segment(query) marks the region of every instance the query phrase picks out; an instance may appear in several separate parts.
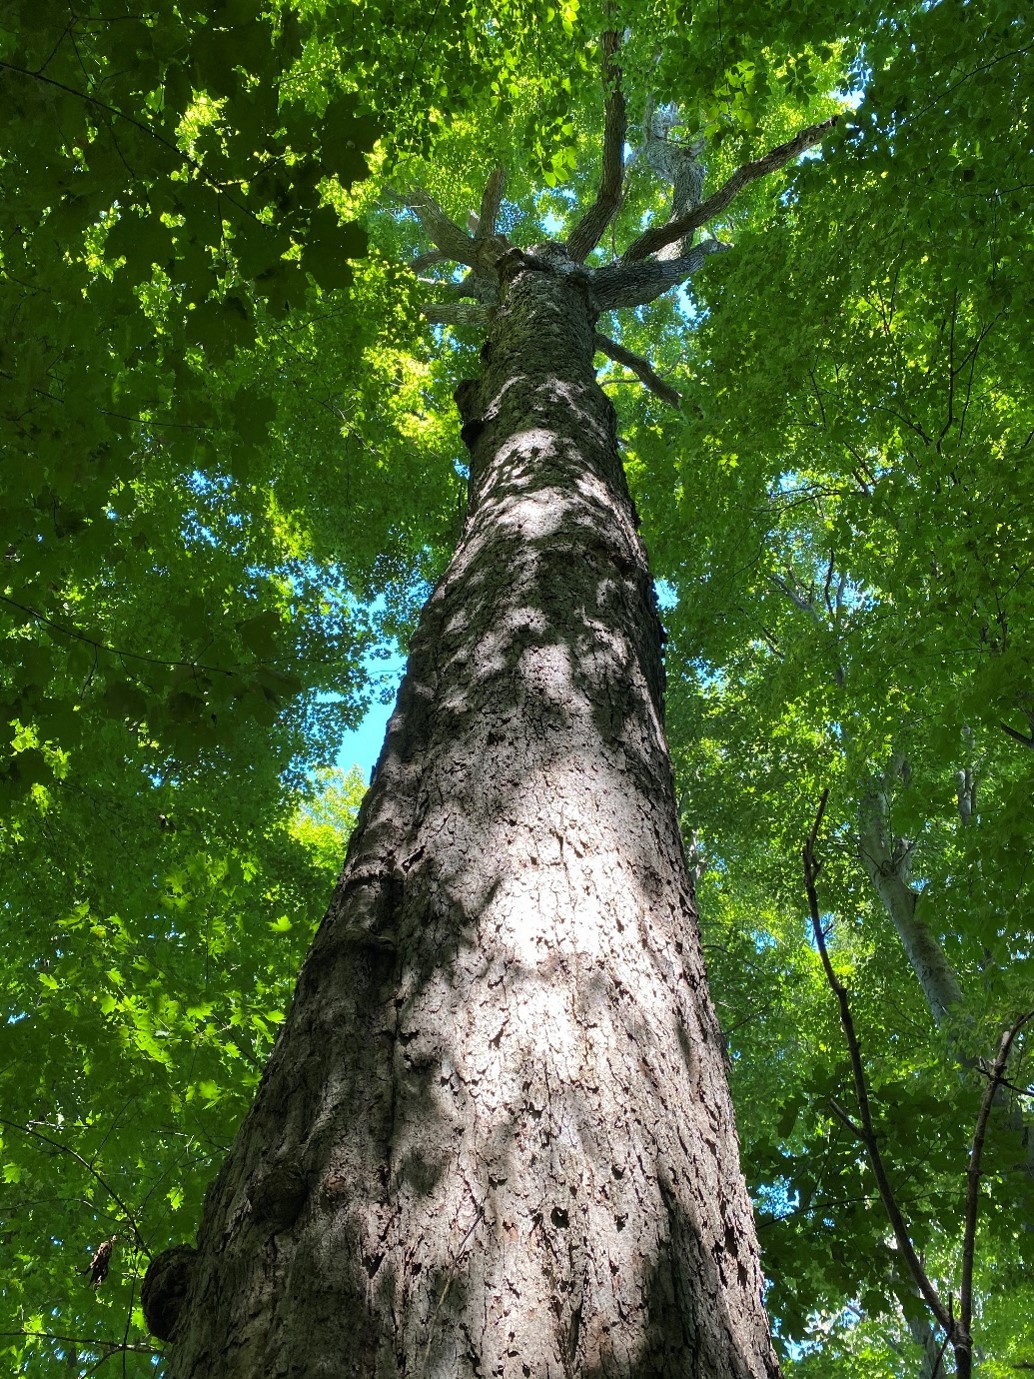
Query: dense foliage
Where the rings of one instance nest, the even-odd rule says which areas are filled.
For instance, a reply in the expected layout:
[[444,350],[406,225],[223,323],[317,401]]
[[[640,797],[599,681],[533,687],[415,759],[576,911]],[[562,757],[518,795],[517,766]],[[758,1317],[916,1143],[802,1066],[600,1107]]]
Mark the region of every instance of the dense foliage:
[[[1030,859],[1034,708],[1032,625],[1032,19],[1012,0],[870,6],[615,3],[255,6],[236,2],[66,7],[40,0],[9,7],[0,26],[0,421],[4,572],[0,588],[0,941],[7,981],[0,1091],[6,1277],[0,1348],[15,1373],[153,1372],[137,1298],[146,1256],[192,1234],[202,1194],[248,1100],[335,873],[362,786],[325,770],[376,689],[377,653],[405,630],[457,532],[464,492],[451,389],[475,368],[476,330],[427,325],[419,309],[457,289],[440,264],[406,267],[429,246],[398,195],[419,184],[462,221],[497,163],[507,168],[506,230],[527,246],[557,231],[596,190],[603,112],[597,39],[605,27],[626,29],[620,62],[633,126],[651,102],[678,104],[675,139],[705,141],[709,190],[747,159],[840,108],[839,130],[793,171],[754,185],[715,228],[733,252],[712,256],[688,290],[605,326],[682,395],[675,410],[614,362],[601,371],[618,404],[629,469],[667,610],[669,718],[716,999],[729,1042],[745,1165],[756,1194],[773,1317],[793,1374],[929,1375],[942,1341],[901,1267],[862,1147],[834,1108],[854,1110],[848,1054],[809,928],[799,853],[828,787],[819,887],[833,960],[850,992],[880,1137],[913,1239],[945,1296],[957,1291],[967,1153],[998,1032],[1032,1005]],[[976,1260],[977,1356],[989,1377],[1034,1361],[1029,1067],[1020,1038],[988,1127]],[[932,1003],[901,945],[894,903],[919,917],[942,960],[947,1009]],[[613,234],[625,244],[665,194],[640,156]],[[92,1252],[117,1235],[106,1279],[91,1288]]]

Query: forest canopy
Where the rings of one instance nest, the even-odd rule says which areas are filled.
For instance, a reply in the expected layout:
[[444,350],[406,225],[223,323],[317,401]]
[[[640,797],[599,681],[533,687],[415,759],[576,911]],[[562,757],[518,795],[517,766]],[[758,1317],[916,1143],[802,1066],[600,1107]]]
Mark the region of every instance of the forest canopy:
[[[623,450],[667,625],[668,733],[769,1287],[767,1302],[787,1373],[812,1379],[950,1373],[942,1331],[903,1263],[859,1128],[853,1063],[820,951],[825,945],[857,1030],[875,1135],[910,1239],[940,1297],[958,1297],[971,1201],[978,1372],[1001,1379],[1033,1364],[1034,1161],[1029,1036],[1016,1025],[1033,1004],[1030,864],[1034,735],[1034,367],[1031,356],[1034,21],[1015,0],[945,0],[897,5],[664,3],[412,4],[85,3],[17,0],[0,22],[0,415],[3,576],[0,586],[0,929],[7,1000],[0,1068],[0,1227],[7,1260],[0,1348],[17,1374],[153,1373],[160,1350],[142,1323],[139,1286],[149,1257],[193,1233],[203,1194],[246,1109],[335,879],[364,785],[338,761],[341,738],[382,691],[379,668],[405,639],[462,526],[466,458],[451,393],[474,369],[478,340],[455,269],[434,252],[412,203],[417,188],[459,225],[473,224],[495,168],[506,169],[499,225],[522,248],[568,235],[597,193],[609,90],[599,35],[619,33],[629,166],[607,253],[669,208],[647,146],[660,114],[669,145],[700,148],[707,196],[764,153],[835,115],[837,127],[777,175],[750,183],[704,232],[724,244],[678,292],[609,317],[599,376],[618,409]],[[977,1185],[966,1189],[975,1129],[1002,1031],[1018,1029],[989,1115]],[[812,924],[802,851],[825,798],[815,889],[821,924]]]

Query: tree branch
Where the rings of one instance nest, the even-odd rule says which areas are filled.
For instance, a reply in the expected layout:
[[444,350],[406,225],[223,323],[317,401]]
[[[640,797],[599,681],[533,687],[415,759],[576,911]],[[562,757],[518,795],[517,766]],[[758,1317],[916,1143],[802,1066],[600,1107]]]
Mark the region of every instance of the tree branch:
[[864,1141],[865,1137],[865,1132],[835,1098],[829,1098],[829,1106],[837,1120],[849,1130],[855,1138]]
[[602,35],[603,58],[602,73],[606,90],[604,135],[600,184],[593,204],[574,228],[566,242],[571,261],[581,263],[596,246],[621,204],[624,175],[624,149],[627,125],[626,106],[621,84],[621,71],[614,60],[620,46],[620,34],[612,31]]
[[435,303],[422,305],[420,311],[431,324],[468,325],[483,328],[489,324],[491,314],[490,308],[480,303],[465,301],[461,302]]
[[151,1254],[141,1233],[135,1216],[126,1203],[91,1163],[69,1146],[42,1133],[34,1127],[0,1117],[0,1124],[5,1125],[54,1148],[59,1151],[68,1155],[82,1166],[95,1180],[121,1211],[126,1222],[132,1230],[137,1248],[150,1260]]
[[939,1348],[937,1356],[932,1370],[930,1375],[930,1379],[936,1379],[940,1371],[944,1355],[950,1340],[950,1335],[946,1332]]
[[162,1352],[153,1346],[145,1343],[137,1343],[126,1346],[120,1341],[102,1338],[74,1336],[35,1330],[26,1330],[0,1331],[0,1338],[14,1338],[41,1339],[67,1346],[73,1345],[96,1349],[104,1348],[112,1352],[120,1352],[124,1349],[137,1353],[162,1354]]
[[135,128],[148,136],[196,172],[203,183],[217,192],[255,223],[266,227],[265,222],[252,210],[228,191],[229,184],[220,183],[210,176],[205,166],[152,126],[90,94],[45,75],[42,70],[31,71],[0,60],[0,69],[34,80],[63,91]]
[[497,165],[489,175],[482,196],[475,239],[479,241],[484,240],[495,234],[496,227],[506,183],[506,171],[502,165]]
[[730,246],[716,239],[708,239],[695,246],[688,255],[668,260],[653,259],[647,262],[617,262],[592,271],[591,278],[593,289],[601,311],[622,307],[645,305],[655,300],[671,288],[689,278],[712,253],[726,251]]
[[[644,114],[642,151],[648,164],[663,185],[670,185],[672,202],[669,220],[673,221],[692,213],[702,202],[705,170],[700,158],[704,141],[696,138],[688,144],[674,141],[670,137],[676,114],[675,107],[666,105],[658,108],[651,97],[647,102]],[[691,251],[693,232],[664,247],[659,253],[660,258],[680,258]]]
[[627,368],[635,374],[643,384],[665,402],[677,409],[681,406],[681,395],[657,374],[647,360],[632,352],[603,334],[597,333],[593,337],[596,349],[615,362]]
[[886,1172],[873,1124],[860,1048],[849,1006],[846,989],[836,976],[828,955],[815,884],[822,866],[815,857],[815,845],[828,800],[828,789],[823,792],[811,831],[802,853],[804,876],[814,938],[829,986],[837,998],[841,1022],[850,1057],[860,1122],[860,1137],[867,1151],[879,1192],[899,1249],[912,1278],[935,1318],[954,1342],[957,1331],[956,1323],[941,1301],[915,1250]]
[[415,213],[428,236],[445,259],[456,261],[470,267],[476,267],[477,257],[474,241],[450,219],[434,198],[421,188],[415,188],[400,196],[401,202]]
[[971,1349],[972,1296],[976,1230],[979,1207],[979,1195],[982,1157],[987,1127],[997,1091],[1004,1079],[1006,1069],[1015,1039],[1024,1025],[1034,1017],[1034,1011],[1029,1011],[1018,1018],[1010,1029],[1003,1032],[995,1060],[990,1070],[975,1124],[967,1173],[967,1184],[961,1268],[959,1329],[962,1343],[967,1349]]
[[199,662],[147,655],[123,649],[103,642],[57,622],[30,606],[0,594],[0,602],[27,614],[38,623],[57,633],[122,659],[133,660],[170,669],[183,668],[231,677],[239,676],[241,671]]
[[409,266],[412,272],[418,275],[428,268],[450,261],[447,256],[438,250],[432,250],[419,255],[410,262]]
[[769,581],[772,585],[789,598],[799,610],[808,614],[824,629],[825,625],[813,602],[802,595],[781,575],[773,572],[769,576]]
[[795,138],[737,169],[719,190],[688,213],[660,226],[645,231],[628,248],[622,258],[624,264],[643,259],[705,225],[729,205],[745,186],[779,168],[820,141],[836,124],[839,117],[835,116],[821,123],[803,130]]
[[1013,728],[1003,721],[999,721],[999,725],[1004,732],[1023,745],[1034,750],[1034,733],[1028,736]]

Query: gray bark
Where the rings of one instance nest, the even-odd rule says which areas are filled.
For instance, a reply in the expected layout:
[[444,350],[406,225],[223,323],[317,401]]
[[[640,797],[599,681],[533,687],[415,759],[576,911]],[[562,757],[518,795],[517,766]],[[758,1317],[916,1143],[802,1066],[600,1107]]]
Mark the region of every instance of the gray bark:
[[[664,106],[659,109],[650,101],[645,112],[643,150],[647,163],[664,186],[670,186],[672,198],[671,219],[677,220],[691,214],[701,204],[706,170],[700,158],[704,147],[703,139],[680,143],[671,139],[671,131],[677,121],[677,112],[674,106]],[[665,245],[657,251],[659,260],[684,257],[690,253],[694,230],[681,239]]]
[[920,896],[911,883],[911,846],[892,837],[889,816],[889,784],[891,776],[900,772],[901,758],[896,758],[888,774],[873,784],[863,802],[859,846],[861,860],[880,899],[897,932],[935,1023],[940,1026],[952,1010],[962,1003],[962,992],[954,971],[936,937],[919,912]]
[[591,277],[600,310],[607,310],[648,304],[691,276],[712,253],[726,251],[730,246],[717,240],[711,239],[698,244],[685,255],[665,260],[653,259],[608,265],[594,270]]
[[534,261],[517,267],[494,317],[483,378],[457,393],[472,461],[466,533],[423,615],[387,738],[334,899],[314,942],[255,1104],[207,1201],[197,1251],[149,1272],[148,1309],[172,1336],[168,1379],[532,1376],[549,1379],[773,1379],[777,1371],[769,1342],[753,1216],[742,1178],[718,1028],[707,992],[663,729],[660,633],[649,573],[616,446],[614,412],[593,377],[595,311],[586,279]]

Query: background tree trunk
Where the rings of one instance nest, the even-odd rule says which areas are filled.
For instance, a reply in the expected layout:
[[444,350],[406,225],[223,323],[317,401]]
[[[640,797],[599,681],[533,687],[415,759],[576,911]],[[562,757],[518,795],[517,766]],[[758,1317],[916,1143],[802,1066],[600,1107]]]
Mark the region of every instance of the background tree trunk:
[[484,350],[485,376],[458,393],[471,455],[470,510],[461,546],[423,614],[382,756],[333,902],[304,965],[291,1012],[251,1113],[209,1198],[175,1333],[168,1370],[173,1379],[344,1376],[696,1376],[729,1379],[774,1375],[751,1208],[741,1176],[720,1036],[706,989],[663,729],[660,631],[649,572],[618,455],[612,407],[594,381],[594,313],[584,276],[538,259],[512,277]]

